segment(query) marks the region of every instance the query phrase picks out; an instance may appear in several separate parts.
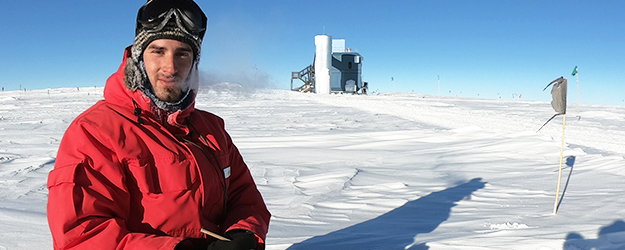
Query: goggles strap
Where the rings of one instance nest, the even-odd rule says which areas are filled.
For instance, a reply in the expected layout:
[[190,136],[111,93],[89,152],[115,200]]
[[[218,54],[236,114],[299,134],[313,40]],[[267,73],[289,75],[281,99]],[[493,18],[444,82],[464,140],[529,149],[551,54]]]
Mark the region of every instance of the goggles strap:
[[175,21],[177,26],[185,33],[189,35],[194,39],[198,40],[199,36],[199,32],[193,32],[188,30],[187,24],[193,27],[194,24],[187,18],[184,15],[179,9],[170,9],[169,11],[162,14],[157,18],[153,21],[161,20],[159,24],[154,27],[150,28],[142,24],[144,30],[150,33],[157,32],[161,31],[167,24],[171,20],[172,16],[175,16]]

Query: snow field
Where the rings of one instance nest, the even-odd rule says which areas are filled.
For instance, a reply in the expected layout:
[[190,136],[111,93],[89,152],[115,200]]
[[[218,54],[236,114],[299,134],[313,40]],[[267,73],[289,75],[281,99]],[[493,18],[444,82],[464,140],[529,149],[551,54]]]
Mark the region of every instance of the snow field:
[[[562,118],[558,116],[540,131],[535,131],[554,113],[549,103],[539,102],[466,99],[395,93],[376,96],[322,95],[304,94],[281,90],[245,91],[227,88],[209,88],[198,95],[196,107],[220,115],[226,122],[226,126],[243,155],[273,216],[267,241],[267,249],[588,249],[622,249],[625,245],[625,213],[622,193],[625,188],[625,131],[621,128],[625,117],[625,107],[581,105],[578,119],[576,107],[569,104],[565,138],[562,190],[564,194],[557,216],[553,214],[562,131]],[[102,97],[102,88],[62,89],[0,92],[0,249],[53,249],[46,217],[47,192],[45,185],[64,131],[75,117]]]

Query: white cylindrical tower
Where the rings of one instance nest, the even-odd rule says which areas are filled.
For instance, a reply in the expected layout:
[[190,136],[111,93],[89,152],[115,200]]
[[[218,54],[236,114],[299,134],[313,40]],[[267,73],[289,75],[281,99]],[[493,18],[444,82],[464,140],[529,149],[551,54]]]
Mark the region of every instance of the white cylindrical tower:
[[332,40],[331,36],[325,35],[315,35],[316,54],[314,67],[315,71],[315,87],[316,93],[321,94],[329,94],[331,90],[330,71],[331,62]]

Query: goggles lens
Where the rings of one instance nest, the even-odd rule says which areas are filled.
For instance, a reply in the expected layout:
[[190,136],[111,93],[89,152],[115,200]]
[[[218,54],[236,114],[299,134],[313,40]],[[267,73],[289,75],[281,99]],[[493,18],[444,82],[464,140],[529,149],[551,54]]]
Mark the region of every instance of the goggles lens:
[[137,32],[141,28],[151,31],[159,31],[171,18],[175,14],[177,25],[191,35],[203,38],[206,27],[207,19],[203,12],[195,2],[186,0],[150,0],[140,8],[137,18]]

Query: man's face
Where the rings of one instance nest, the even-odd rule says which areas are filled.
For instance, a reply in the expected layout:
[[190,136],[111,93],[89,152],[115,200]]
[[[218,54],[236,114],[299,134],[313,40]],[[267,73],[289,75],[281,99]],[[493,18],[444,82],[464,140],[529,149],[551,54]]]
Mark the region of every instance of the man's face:
[[188,87],[186,81],[193,65],[193,52],[191,47],[187,44],[176,40],[166,39],[158,39],[151,42],[144,51],[143,58],[150,83],[151,83],[157,98],[163,101],[173,103],[179,101],[182,96],[181,95]]

